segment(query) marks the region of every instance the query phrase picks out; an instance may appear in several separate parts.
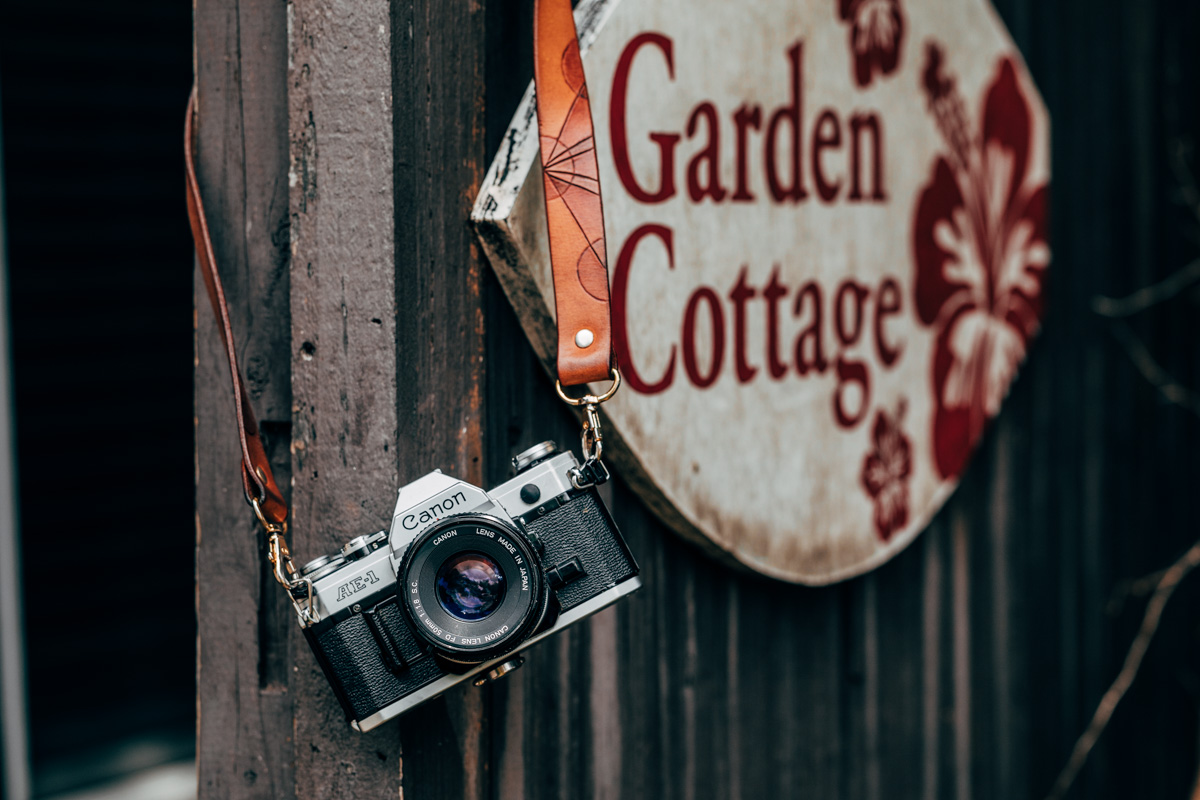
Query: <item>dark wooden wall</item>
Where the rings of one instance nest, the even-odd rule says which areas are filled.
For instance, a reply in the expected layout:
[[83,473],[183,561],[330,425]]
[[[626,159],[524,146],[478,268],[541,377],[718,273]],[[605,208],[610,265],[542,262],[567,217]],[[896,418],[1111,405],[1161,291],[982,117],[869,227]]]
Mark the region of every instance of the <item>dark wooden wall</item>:
[[[958,493],[913,547],[869,576],[821,590],[795,587],[732,571],[703,557],[656,522],[618,479],[610,490],[612,507],[642,565],[646,588],[632,599],[528,652],[527,666],[493,688],[458,690],[364,737],[350,731],[268,576],[235,476],[232,416],[216,334],[200,300],[196,346],[199,656],[199,777],[201,798],[469,798],[1012,798],[1044,795],[1116,668],[1140,619],[1141,597],[1111,603],[1120,581],[1162,568],[1197,535],[1200,419],[1160,400],[1089,306],[1093,293],[1125,294],[1196,259],[1200,246],[1168,157],[1176,143],[1199,131],[1200,59],[1190,41],[1200,22],[1195,4],[1002,1],[998,5],[1042,89],[1053,119],[1055,263],[1046,331]],[[546,437],[572,443],[576,424],[556,400],[471,236],[466,218],[478,184],[530,74],[529,2],[196,0],[201,175],[254,398],[282,476],[293,476],[294,544],[300,562],[387,524],[397,486],[437,466],[489,485],[504,478],[510,453]],[[1184,797],[1195,777],[1200,681],[1199,589],[1181,589],[1134,687],[1074,790],[1074,797]],[[1130,327],[1182,382],[1200,387],[1195,294],[1138,317]]]

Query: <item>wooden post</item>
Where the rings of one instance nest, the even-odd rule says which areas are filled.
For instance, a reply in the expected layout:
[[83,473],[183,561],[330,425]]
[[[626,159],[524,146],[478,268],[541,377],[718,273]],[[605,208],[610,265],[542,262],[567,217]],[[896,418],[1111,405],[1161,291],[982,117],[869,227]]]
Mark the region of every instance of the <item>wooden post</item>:
[[[349,537],[387,527],[398,486],[437,466],[482,483],[483,270],[466,220],[484,165],[482,8],[456,10],[398,5],[295,2],[287,19],[278,3],[211,3],[197,7],[201,180],[252,392],[284,479],[294,470],[292,548],[300,562],[334,549]],[[236,459],[225,373],[212,322],[201,312],[197,331],[198,550],[201,796],[210,797],[343,797],[399,791],[399,726],[361,737],[351,733],[275,588],[264,576],[255,532],[234,479]],[[466,772],[447,752],[484,754],[481,694],[460,694],[430,706],[439,722],[412,717],[410,749],[423,765],[455,768],[416,770],[409,782],[436,783],[462,796],[483,796],[485,760]]]
[[[198,700],[198,767],[201,798],[287,798],[293,796],[292,711],[289,646],[295,625],[285,599],[264,567],[262,537],[247,510],[237,474],[239,458],[227,367],[200,278],[196,275],[196,356]],[[291,417],[289,353],[286,78],[286,21],[284,5],[268,0],[206,0],[196,4],[195,31],[199,93],[198,174],[252,401],[265,433],[273,468],[285,488],[291,471],[288,445]]]
[[[484,3],[394,2],[391,85],[395,101],[395,196],[396,286],[399,424],[397,442],[399,486],[437,468],[472,482],[484,483],[485,395],[483,276],[486,269],[467,219],[486,166],[484,146]],[[490,795],[487,779],[489,740],[484,704],[487,693],[457,691],[406,716],[398,726],[404,753],[404,788],[408,797],[484,798]]]
[[[290,164],[293,433],[293,548],[301,562],[337,549],[351,537],[389,528],[398,477],[396,312],[394,242],[393,121],[390,44],[392,26],[387,2],[301,2],[291,3],[288,97]],[[400,782],[398,731],[388,727],[362,738],[348,733],[342,713],[314,659],[298,652],[294,672],[297,796],[306,797],[397,796]],[[306,646],[294,636],[296,651]]]

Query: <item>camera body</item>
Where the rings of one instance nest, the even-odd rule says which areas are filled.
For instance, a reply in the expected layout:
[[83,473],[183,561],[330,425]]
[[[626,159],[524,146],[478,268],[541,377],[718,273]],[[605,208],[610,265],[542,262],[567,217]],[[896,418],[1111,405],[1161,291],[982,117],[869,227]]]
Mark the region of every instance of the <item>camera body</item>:
[[338,552],[308,562],[299,574],[313,586],[312,614],[300,617],[304,634],[354,729],[365,732],[466,680],[479,684],[507,673],[522,663],[516,651],[583,619],[639,588],[638,566],[594,487],[574,489],[568,473],[579,466],[574,456],[545,441],[512,459],[518,475],[488,492],[435,470],[400,489],[391,530],[355,538]]

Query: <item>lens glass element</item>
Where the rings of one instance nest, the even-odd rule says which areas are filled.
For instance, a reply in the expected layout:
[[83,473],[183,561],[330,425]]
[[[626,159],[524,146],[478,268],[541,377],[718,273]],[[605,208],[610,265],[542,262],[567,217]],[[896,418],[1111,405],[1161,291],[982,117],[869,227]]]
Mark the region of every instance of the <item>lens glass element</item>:
[[474,621],[486,618],[500,606],[505,596],[506,584],[504,576],[496,562],[486,555],[475,552],[464,552],[450,557],[439,569],[436,578],[436,593],[439,603],[444,610],[455,618],[466,621]]

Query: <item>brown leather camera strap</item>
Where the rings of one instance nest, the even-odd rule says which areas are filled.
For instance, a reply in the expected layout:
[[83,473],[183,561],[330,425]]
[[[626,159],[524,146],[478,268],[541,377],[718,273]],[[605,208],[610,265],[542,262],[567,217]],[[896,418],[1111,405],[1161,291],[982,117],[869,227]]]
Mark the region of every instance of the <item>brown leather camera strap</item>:
[[608,380],[613,362],[604,222],[590,105],[570,0],[535,0],[534,31],[535,80],[543,178],[558,330],[557,368],[560,385],[569,386]]
[[[535,78],[548,227],[558,324],[558,368],[560,387],[614,379],[613,387],[600,401],[612,395],[620,381],[612,365],[612,344],[604,228],[592,119],[570,0],[535,0]],[[196,176],[194,132],[197,112],[197,91],[192,89],[185,126],[185,153],[188,212],[201,271],[229,363],[242,457],[242,476],[245,493],[268,529],[283,527],[289,511],[271,471],[239,367],[233,332]],[[585,425],[585,456],[597,460],[599,438],[599,422],[594,417],[595,396],[577,400],[564,397],[570,403],[589,406],[589,423]]]
[[242,476],[245,493],[268,523],[281,526],[286,520],[288,509],[274,478],[266,455],[240,370],[229,313],[220,276],[217,270],[215,257],[196,176],[194,157],[194,135],[197,95],[194,87],[189,100],[185,128],[185,154],[188,210],[193,237],[203,277],[229,363],[242,457]]

